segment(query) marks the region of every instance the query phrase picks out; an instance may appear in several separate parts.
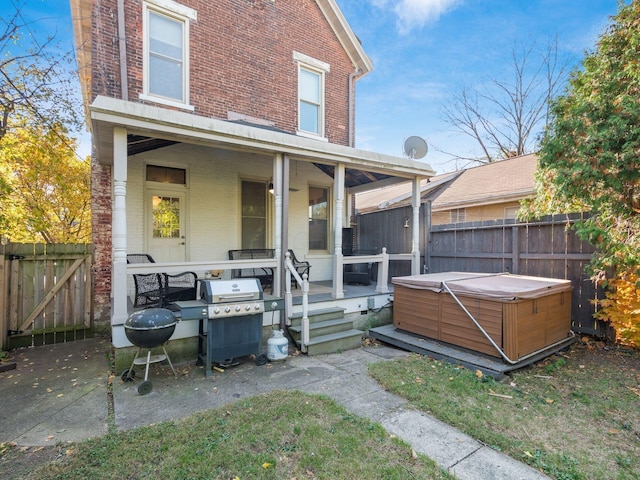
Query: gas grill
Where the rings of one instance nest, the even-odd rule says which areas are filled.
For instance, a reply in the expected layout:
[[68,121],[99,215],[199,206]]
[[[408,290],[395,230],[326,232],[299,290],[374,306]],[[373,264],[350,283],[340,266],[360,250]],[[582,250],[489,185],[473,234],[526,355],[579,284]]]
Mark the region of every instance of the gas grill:
[[262,336],[263,316],[264,312],[284,309],[283,299],[264,300],[262,287],[258,279],[252,278],[226,280],[218,279],[206,279],[198,281],[198,300],[178,302],[174,303],[181,314],[182,320],[199,320],[198,353],[197,365],[205,365],[205,377],[212,376],[211,368],[213,363],[223,366],[234,364],[234,359],[254,354],[256,365],[263,365],[268,361],[267,356],[262,353]]

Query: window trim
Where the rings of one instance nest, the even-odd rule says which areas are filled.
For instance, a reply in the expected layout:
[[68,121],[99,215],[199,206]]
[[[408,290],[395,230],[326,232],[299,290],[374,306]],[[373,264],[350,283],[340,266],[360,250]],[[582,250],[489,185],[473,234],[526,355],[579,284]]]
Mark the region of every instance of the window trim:
[[[317,139],[326,139],[326,130],[325,126],[326,120],[326,73],[330,71],[330,65],[326,63],[298,52],[294,51],[293,58],[297,65],[297,78],[298,82],[297,97],[297,114],[298,120],[296,133],[301,136],[305,136]],[[302,101],[300,89],[300,84],[301,72],[302,70],[318,75],[319,79],[318,132],[309,131],[301,129],[301,110],[300,106]]]
[[[189,46],[189,26],[190,20],[197,20],[196,11],[190,8],[169,0],[148,0],[143,3],[143,91],[139,96],[139,100],[145,100],[187,110],[193,111],[194,107],[190,105]],[[182,24],[183,47],[182,56],[182,100],[174,99],[149,92],[150,84],[149,80],[150,70],[149,64],[150,48],[149,42],[150,24],[149,17],[150,13],[163,16]]]
[[[465,223],[466,221],[466,208],[458,208],[454,209],[451,209],[449,213],[450,217],[450,223]],[[462,216],[464,217],[461,221],[460,218]],[[454,216],[455,214],[455,218],[454,220]]]

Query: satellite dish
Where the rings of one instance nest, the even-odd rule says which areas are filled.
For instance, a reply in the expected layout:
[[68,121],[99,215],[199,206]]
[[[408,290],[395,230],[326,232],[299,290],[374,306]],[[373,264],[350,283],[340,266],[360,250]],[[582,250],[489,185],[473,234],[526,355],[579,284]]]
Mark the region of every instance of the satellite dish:
[[411,159],[419,159],[424,157],[428,151],[428,147],[426,141],[422,138],[418,136],[410,136],[404,143],[404,153]]

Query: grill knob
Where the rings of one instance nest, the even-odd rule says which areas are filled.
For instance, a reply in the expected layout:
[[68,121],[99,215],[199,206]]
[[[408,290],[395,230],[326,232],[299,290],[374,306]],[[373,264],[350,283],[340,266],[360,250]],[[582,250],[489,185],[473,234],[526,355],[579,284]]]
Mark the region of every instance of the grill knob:
[[241,311],[241,307],[240,306],[236,306],[235,309],[236,312],[240,312]]
[[214,314],[219,314],[220,312],[220,308],[216,307],[213,310]]
[[232,309],[228,306],[226,306],[224,310],[225,310],[225,313],[229,313],[231,310]]
[[255,304],[254,307],[255,310],[260,310],[261,306],[260,308],[260,304]]
[[246,312],[247,311],[250,311],[251,310],[251,306],[247,304],[245,307]]

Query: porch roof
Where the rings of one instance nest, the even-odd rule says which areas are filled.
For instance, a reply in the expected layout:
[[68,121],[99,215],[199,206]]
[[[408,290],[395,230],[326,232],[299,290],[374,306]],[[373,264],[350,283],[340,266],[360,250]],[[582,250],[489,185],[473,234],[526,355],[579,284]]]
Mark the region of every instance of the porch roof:
[[101,96],[97,96],[90,108],[90,114],[96,155],[99,162],[110,165],[113,161],[113,127],[125,127],[128,133],[174,142],[187,143],[266,154],[286,154],[295,159],[327,165],[345,164],[346,168],[361,171],[361,175],[352,175],[352,185],[347,186],[357,189],[358,185],[377,183],[394,183],[403,179],[416,177],[432,177],[435,173],[429,164],[405,158],[386,155],[258,127],[218,119],[203,117],[184,112]]

